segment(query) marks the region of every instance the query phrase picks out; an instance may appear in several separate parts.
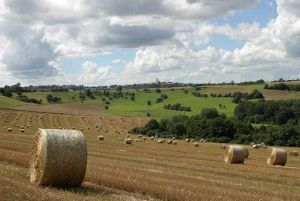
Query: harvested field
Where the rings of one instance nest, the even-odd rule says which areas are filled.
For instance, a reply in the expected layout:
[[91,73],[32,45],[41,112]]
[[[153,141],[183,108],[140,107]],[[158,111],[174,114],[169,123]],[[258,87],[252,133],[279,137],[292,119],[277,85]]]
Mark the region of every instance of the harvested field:
[[249,93],[250,93],[256,88],[262,93],[266,99],[267,100],[289,99],[300,99],[300,93],[296,92],[292,92],[279,90],[272,90],[262,89],[262,87],[256,87],[238,86],[211,86],[205,89],[205,93],[209,94],[212,93],[216,94],[220,94],[224,95],[230,93],[232,94],[236,92]]
[[14,109],[18,110],[34,112],[41,112],[58,113],[62,112],[66,114],[86,115],[103,115],[103,106],[104,105],[91,103],[87,104],[83,104],[79,102],[73,102],[75,103],[58,104],[38,105],[27,105],[15,107]]
[[[81,116],[49,114],[49,122],[43,122],[44,126],[51,126],[52,122],[56,126],[69,127],[76,123],[75,127],[84,124],[84,126],[91,125],[91,129],[83,131],[87,139],[88,151],[88,165],[83,187],[73,190],[62,190],[45,188],[39,189],[31,185],[27,172],[33,137],[37,127],[41,125],[41,121],[31,113],[2,110],[0,118],[0,123],[5,123],[0,128],[0,193],[8,198],[15,196],[22,196],[13,198],[17,200],[84,200],[97,200],[139,200],[138,198],[149,200],[153,199],[182,201],[215,200],[260,200],[264,201],[277,200],[300,200],[300,158],[288,156],[288,161],[285,167],[270,166],[265,163],[271,149],[252,149],[248,146],[250,154],[248,159],[242,164],[229,165],[224,162],[224,150],[220,149],[220,144],[208,143],[200,143],[199,148],[195,148],[192,143],[188,143],[178,140],[178,145],[159,144],[156,140],[137,143],[133,142],[133,145],[125,145],[122,139],[126,139],[126,132],[129,128],[145,123],[145,119],[137,118],[125,118],[124,124],[119,117],[106,117],[101,119],[94,116],[86,116],[83,121]],[[25,123],[31,116],[34,127],[22,134],[11,125],[13,121],[21,125]],[[100,142],[96,139],[99,134],[105,136],[105,142]],[[120,197],[114,191],[129,192]],[[95,122],[100,125],[100,133],[96,132]],[[300,148],[285,148],[289,151],[300,151]],[[128,129],[119,134],[114,131],[114,130]],[[6,132],[8,126],[13,128],[11,133]],[[139,137],[132,135],[133,140]],[[102,130],[108,129],[107,134]],[[38,114],[45,118],[44,114]],[[9,123],[5,122],[8,118]]]

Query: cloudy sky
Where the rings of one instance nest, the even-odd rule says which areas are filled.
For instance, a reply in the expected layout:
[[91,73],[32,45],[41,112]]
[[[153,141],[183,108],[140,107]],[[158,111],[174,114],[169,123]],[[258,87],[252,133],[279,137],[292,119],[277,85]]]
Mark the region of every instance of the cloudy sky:
[[157,78],[163,81],[192,82],[201,83],[206,82],[241,81],[263,79],[269,80],[281,78],[300,78],[300,0],[294,0],[183,0],[42,0],[0,0],[0,85],[9,84],[20,82],[24,85],[33,84],[70,84],[101,85],[152,82]]

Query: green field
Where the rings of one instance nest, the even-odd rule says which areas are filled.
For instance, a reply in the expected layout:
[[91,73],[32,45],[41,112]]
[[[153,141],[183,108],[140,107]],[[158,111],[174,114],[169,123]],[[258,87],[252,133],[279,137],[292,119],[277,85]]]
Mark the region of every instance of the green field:
[[[161,118],[168,117],[178,114],[182,114],[191,115],[198,114],[204,108],[212,107],[216,108],[220,110],[221,113],[224,113],[229,116],[232,116],[235,106],[236,105],[231,102],[232,98],[218,98],[206,97],[208,98],[200,97],[194,97],[191,93],[185,94],[183,90],[177,90],[173,91],[169,90],[163,90],[162,93],[150,92],[152,93],[136,92],[136,100],[134,101],[123,99],[119,99],[113,100],[110,109],[107,111],[112,114],[118,114],[136,116],[146,116],[147,112],[151,113],[151,117],[157,118]],[[185,106],[191,107],[192,111],[188,112],[176,111],[163,109],[164,105],[169,104],[174,104],[179,103]],[[166,94],[169,98],[160,103],[156,103],[156,101],[162,94]],[[219,104],[226,105],[226,109],[219,109],[219,105]],[[149,106],[146,104],[149,99],[153,103]],[[100,101],[98,98],[96,102]],[[95,100],[90,101],[95,102]]]
[[31,104],[25,103],[21,101],[11,98],[10,98],[0,95],[0,108],[4,109],[8,109],[23,105],[33,105]]
[[[219,97],[215,98],[211,97],[196,97],[191,94],[196,89],[189,87],[184,88],[190,92],[186,94],[183,89],[177,88],[172,91],[171,89],[162,89],[162,93],[157,93],[154,88],[149,92],[145,92],[142,90],[131,90],[136,94],[135,101],[130,100],[130,98],[119,98],[110,100],[111,105],[109,106],[109,110],[103,110],[98,112],[104,112],[109,114],[137,116],[145,117],[150,112],[151,117],[159,119],[161,118],[168,117],[178,114],[194,115],[199,113],[203,108],[214,108],[218,109],[220,113],[225,113],[228,117],[233,116],[234,109],[236,105],[232,103],[232,98]],[[220,85],[208,86],[200,90],[201,93],[211,94],[212,93],[225,95],[224,94],[237,92],[250,93],[254,89],[260,90],[264,95],[267,100],[286,99],[300,99],[300,92],[294,92],[263,89],[264,85],[262,84],[257,84],[255,85],[245,85],[247,86],[239,85]],[[62,98],[63,103],[67,103],[80,102],[78,92],[34,92],[30,93],[22,93],[30,98],[43,99],[42,105],[49,104],[46,99],[47,94],[51,94]],[[19,101],[13,98],[8,98],[0,95],[0,108],[12,108],[23,105],[34,105]],[[191,107],[192,111],[188,112],[176,111],[163,109],[164,105],[169,104],[174,104],[179,103],[184,106]],[[83,104],[94,103],[104,105],[102,98],[104,96],[97,96],[96,99],[91,99],[87,97]],[[162,94],[166,94],[169,98],[160,103],[156,103],[156,101]],[[146,102],[150,100],[152,104],[149,107]],[[225,105],[224,109],[219,108],[220,104]]]
[[38,100],[42,99],[43,100],[42,104],[48,104],[47,100],[46,98],[48,94],[53,94],[51,95],[61,97],[64,103],[69,103],[73,102],[78,101],[78,93],[74,92],[32,92],[23,93],[23,95],[25,95],[29,97],[30,98],[34,98]]

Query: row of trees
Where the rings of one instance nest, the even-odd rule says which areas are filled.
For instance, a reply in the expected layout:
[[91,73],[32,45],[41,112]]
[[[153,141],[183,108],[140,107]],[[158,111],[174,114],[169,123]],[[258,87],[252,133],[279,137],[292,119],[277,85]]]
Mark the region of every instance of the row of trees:
[[[210,108],[202,110],[200,114],[192,116],[180,115],[158,121],[153,118],[145,127],[139,128],[134,128],[130,133],[139,134],[144,134],[149,136],[156,135],[160,137],[172,137],[174,136],[179,139],[189,138],[200,139],[207,139],[214,142],[229,143],[227,142],[247,144],[253,141],[256,142],[264,142],[269,145],[284,146],[296,146],[300,147],[300,125],[299,120],[300,109],[298,101],[287,101],[249,102],[245,101],[240,103],[235,111],[236,117],[231,118],[227,118],[224,114],[220,114],[215,108]],[[281,112],[289,107],[294,113],[293,119],[288,115],[289,118],[284,121],[285,123],[277,121],[276,113]],[[260,113],[266,118],[255,122],[261,125],[253,127],[252,122],[253,124],[252,118],[261,108],[265,108]],[[275,109],[281,106],[279,105],[285,105],[279,110]],[[271,123],[266,126],[261,123]]]
[[17,99],[24,102],[38,104],[42,104],[42,99],[38,99],[40,100],[33,98],[29,98],[25,95],[19,94],[21,95],[17,95],[16,99]]
[[252,102],[248,101],[242,102],[236,107],[235,112],[235,116],[241,121],[253,123],[276,124],[282,125],[288,123],[296,125],[300,123],[300,100],[282,100],[278,101],[264,101]]
[[264,88],[266,89],[275,90],[285,90],[300,91],[300,84],[288,84],[282,83],[278,83],[276,84],[270,85],[266,84]]
[[263,99],[264,97],[262,93],[256,89],[249,93],[251,94],[239,92],[224,94],[226,95],[218,94],[209,94],[213,97],[229,97],[233,98],[232,102],[237,104],[241,102],[242,101],[253,99]]

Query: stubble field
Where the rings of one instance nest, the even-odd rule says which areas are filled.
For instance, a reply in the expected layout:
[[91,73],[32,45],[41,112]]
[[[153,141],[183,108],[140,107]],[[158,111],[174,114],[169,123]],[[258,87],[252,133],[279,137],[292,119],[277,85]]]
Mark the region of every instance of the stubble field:
[[[207,200],[300,200],[300,158],[288,156],[288,164],[284,167],[275,167],[266,165],[266,158],[270,152],[269,148],[256,150],[249,148],[250,156],[243,165],[230,165],[223,162],[223,151],[220,144],[208,143],[200,143],[200,147],[194,147],[192,143],[188,143],[179,140],[178,145],[160,144],[156,140],[152,141],[148,138],[143,142],[136,142],[132,145],[124,145],[123,141],[129,129],[136,126],[140,126],[146,123],[148,119],[116,116],[86,116],[51,113],[38,113],[10,110],[0,110],[0,196],[5,200],[157,200],[176,200],[180,201]],[[88,166],[83,186],[78,189],[64,189],[38,188],[29,183],[28,170],[28,162],[34,134],[38,128],[60,128],[82,128],[87,140],[88,148]],[[105,135],[105,140],[101,142],[97,140],[97,135]],[[25,129],[25,133],[19,132],[22,125]],[[300,151],[296,148],[285,148],[289,151],[295,150]],[[12,132],[7,132],[8,127],[12,128]]]

